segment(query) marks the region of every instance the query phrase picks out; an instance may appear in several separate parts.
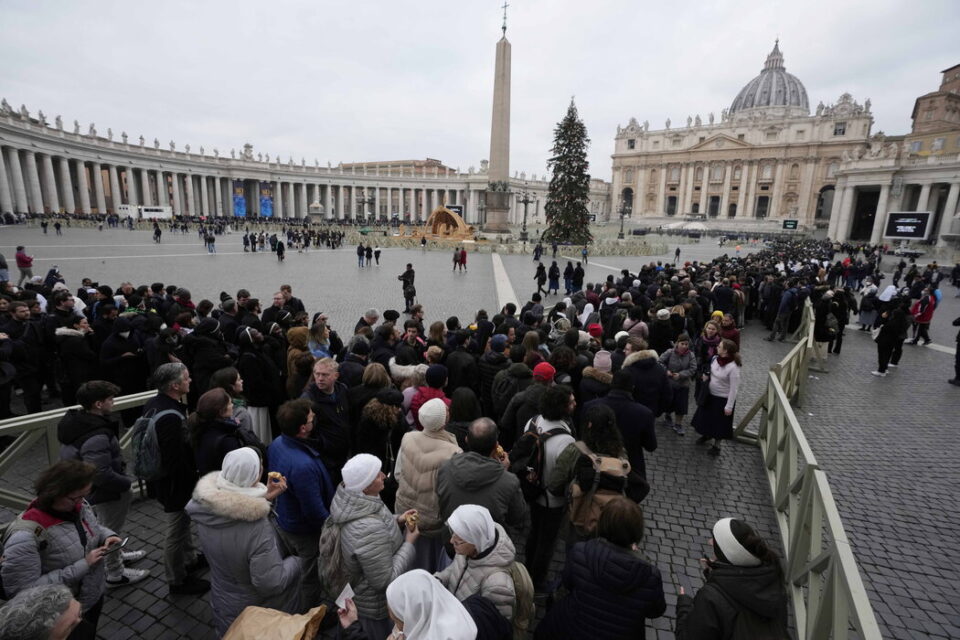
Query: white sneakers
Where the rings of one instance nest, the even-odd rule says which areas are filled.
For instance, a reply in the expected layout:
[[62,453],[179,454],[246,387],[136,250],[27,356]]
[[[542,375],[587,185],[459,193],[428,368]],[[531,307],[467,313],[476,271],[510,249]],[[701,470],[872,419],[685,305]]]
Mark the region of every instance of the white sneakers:
[[122,551],[121,553],[124,564],[130,564],[138,561],[144,558],[146,554],[146,552],[142,550],[138,550],[134,551]]
[[121,577],[116,579],[107,578],[106,583],[108,588],[116,588],[130,585],[145,579],[149,574],[149,570],[141,570],[125,568]]
[[872,371],[871,374],[878,377],[886,377],[888,373],[884,372],[876,371]]

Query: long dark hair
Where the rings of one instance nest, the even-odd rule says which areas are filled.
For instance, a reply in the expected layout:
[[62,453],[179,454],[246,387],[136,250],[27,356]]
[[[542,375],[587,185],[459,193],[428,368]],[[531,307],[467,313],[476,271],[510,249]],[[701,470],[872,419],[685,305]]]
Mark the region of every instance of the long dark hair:
[[450,422],[471,422],[482,416],[482,410],[476,395],[474,391],[468,387],[459,387],[453,393],[451,398],[450,413]]
[[593,405],[582,415],[580,423],[580,433],[584,442],[591,451],[600,455],[618,457],[623,454],[624,448],[622,437],[616,422],[616,417],[612,409],[606,405]]
[[[775,566],[782,572],[779,556],[755,530],[746,522],[733,518],[730,522],[731,531],[739,543],[752,555],[760,559],[762,564]],[[714,551],[718,558],[725,558],[715,540],[714,543]]]

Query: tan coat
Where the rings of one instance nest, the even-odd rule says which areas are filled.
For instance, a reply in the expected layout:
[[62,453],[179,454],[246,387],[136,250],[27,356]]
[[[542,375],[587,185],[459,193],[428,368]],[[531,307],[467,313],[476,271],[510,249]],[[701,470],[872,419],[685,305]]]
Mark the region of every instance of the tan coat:
[[441,430],[436,432],[424,431],[412,431],[405,434],[401,444],[396,472],[399,483],[395,506],[396,513],[402,513],[410,509],[416,509],[419,514],[419,528],[423,534],[431,537],[439,534],[443,525],[439,513],[439,501],[437,491],[437,473],[441,465],[462,450],[457,446],[455,436],[447,431]]

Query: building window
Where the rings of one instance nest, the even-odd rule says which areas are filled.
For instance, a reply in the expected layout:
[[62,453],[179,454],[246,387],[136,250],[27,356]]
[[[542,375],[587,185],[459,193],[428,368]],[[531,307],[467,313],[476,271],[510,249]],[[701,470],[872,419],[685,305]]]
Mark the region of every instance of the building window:
[[666,215],[671,216],[676,215],[677,203],[677,196],[668,196],[666,203]]
[[737,139],[741,141],[745,140],[745,134],[741,134],[743,133],[737,135]]
[[837,162],[832,162],[828,164],[826,176],[828,178],[834,178],[839,166]]
[[699,139],[699,143],[703,143],[705,141],[705,137],[704,136],[700,136]]
[[737,211],[737,204],[735,203],[730,203],[728,209],[728,217],[732,218],[736,217]]
[[761,179],[766,180],[771,180],[773,176],[773,164],[764,164],[761,168]]
[[731,186],[731,191],[733,191],[735,192],[739,190],[739,186],[733,186],[732,188]]
[[717,164],[712,166],[710,174],[711,181],[720,181],[723,179],[724,167],[725,166]]
[[626,168],[624,172],[624,182],[629,184],[633,182],[633,168]]
[[931,150],[934,151],[943,150],[945,142],[945,138],[941,137],[935,139],[932,144]]
[[846,129],[846,122],[836,122],[834,126],[834,131],[833,136],[841,136],[845,135]]
[[660,142],[659,140],[655,140],[652,144],[653,149],[658,149],[659,147]]
[[762,185],[760,188],[761,191],[768,191],[769,189],[769,185]]
[[755,217],[759,219],[760,218],[764,218],[767,216],[769,204],[769,196],[761,196],[757,198]]
[[681,145],[681,139],[679,138],[674,138],[672,142],[673,142],[673,147],[680,147]]
[[798,180],[799,176],[800,169],[798,164],[792,164],[790,172],[790,180]]
[[910,151],[914,153],[921,151],[923,147],[923,142],[918,140],[911,142]]
[[699,166],[697,166],[695,172],[695,180],[700,182],[703,178],[703,167]]
[[636,140],[634,139],[628,139],[627,142],[627,148],[631,150],[635,149],[636,147]]
[[678,182],[680,178],[680,167],[676,166],[672,166],[674,167],[670,167],[670,171],[669,178],[671,182]]
[[797,130],[795,136],[797,141],[798,140],[804,140],[805,138],[805,130]]
[[740,180],[742,175],[742,166],[738,165],[734,167],[734,171],[733,178],[737,180]]
[[766,132],[766,139],[769,140],[776,140],[778,136],[778,132],[774,131],[770,131]]

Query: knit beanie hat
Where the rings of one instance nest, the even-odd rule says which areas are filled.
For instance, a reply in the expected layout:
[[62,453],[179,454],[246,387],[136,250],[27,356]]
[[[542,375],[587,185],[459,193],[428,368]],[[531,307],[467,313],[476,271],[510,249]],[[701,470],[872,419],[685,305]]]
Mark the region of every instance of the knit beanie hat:
[[342,468],[342,473],[344,488],[349,491],[357,492],[361,492],[369,486],[377,477],[381,469],[381,462],[377,457],[370,454],[361,453],[356,455],[348,460]]
[[383,317],[385,322],[389,322],[394,323],[399,319],[400,315],[399,311],[393,310],[387,310],[383,312]]
[[447,424],[448,409],[446,403],[440,398],[435,398],[428,401],[421,406],[418,413],[418,420],[425,431],[440,431]]
[[435,364],[428,367],[425,377],[425,380],[428,386],[435,388],[441,388],[446,384],[448,373],[447,368],[443,365]]
[[763,562],[751,553],[743,546],[742,541],[750,531],[750,527],[741,521],[730,518],[723,518],[714,525],[713,530],[714,549],[718,559],[723,560],[736,566],[747,567],[758,566]]
[[610,351],[602,350],[596,353],[594,357],[593,366],[596,370],[607,373],[611,372],[612,366],[612,361]]
[[603,326],[597,323],[594,323],[587,326],[587,331],[591,337],[600,338],[603,334]]
[[490,341],[491,346],[491,350],[498,353],[502,353],[506,346],[508,339],[506,335],[501,334],[497,334],[492,337]]
[[668,320],[670,317],[670,312],[667,308],[663,308],[658,310],[656,316],[658,320]]

